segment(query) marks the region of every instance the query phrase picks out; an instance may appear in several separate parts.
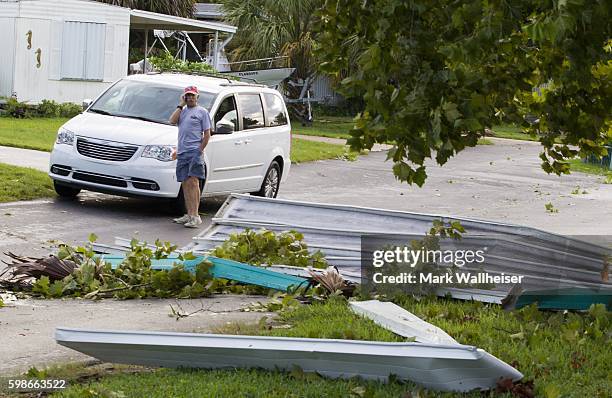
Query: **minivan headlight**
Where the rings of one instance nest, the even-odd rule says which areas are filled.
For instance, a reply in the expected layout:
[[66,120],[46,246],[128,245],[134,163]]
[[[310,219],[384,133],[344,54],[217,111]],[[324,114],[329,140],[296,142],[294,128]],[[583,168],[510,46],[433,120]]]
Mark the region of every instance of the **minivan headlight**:
[[57,135],[56,142],[58,144],[62,144],[73,145],[74,141],[74,133],[64,128],[60,128]]
[[167,162],[168,161],[172,161],[172,153],[174,149],[174,146],[166,145],[149,145],[145,146],[144,150],[141,156],[148,158],[153,158],[158,160]]

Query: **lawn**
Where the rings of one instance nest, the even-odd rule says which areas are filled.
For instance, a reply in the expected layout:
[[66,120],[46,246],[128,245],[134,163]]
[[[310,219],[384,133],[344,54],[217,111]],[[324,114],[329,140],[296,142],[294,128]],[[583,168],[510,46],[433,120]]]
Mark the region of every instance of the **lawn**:
[[[612,315],[602,307],[593,308],[589,313],[582,314],[538,311],[534,306],[511,312],[502,310],[499,306],[437,298],[416,299],[403,297],[397,303],[422,318],[442,328],[461,343],[480,347],[517,368],[525,375],[524,381],[534,381],[536,397],[556,398],[565,397],[607,397],[612,385],[609,360],[612,350],[608,333]],[[55,397],[120,396],[120,391],[128,397],[226,397],[398,397],[402,396],[437,397],[509,397],[512,395],[497,393],[483,394],[479,392],[457,394],[422,391],[415,393],[418,387],[413,384],[366,382],[360,379],[332,380],[295,370],[289,373],[254,370],[184,370],[147,370],[137,374],[124,374],[120,371],[92,382],[76,384]],[[390,341],[401,341],[401,338],[365,319],[354,315],[343,300],[333,299],[324,304],[302,305],[293,310],[284,312],[272,323],[265,321],[253,325],[229,324],[216,332],[222,333],[300,337]],[[69,379],[78,380],[78,372],[73,372]],[[44,377],[53,378],[54,374],[50,371]]]
[[345,139],[350,137],[349,131],[353,128],[353,117],[324,116],[320,116],[314,120],[312,126],[302,126],[298,121],[292,122],[292,133],[297,134],[335,138],[343,138]]
[[41,118],[19,119],[8,117],[0,117],[0,145],[21,148],[38,150],[51,152],[58,129],[62,125],[69,119],[65,118]]
[[590,174],[599,175],[605,177],[605,181],[610,181],[612,184],[612,171],[608,168],[595,164],[587,163],[583,163],[581,159],[573,159],[569,161],[570,165],[571,172],[580,172]]
[[494,126],[492,128],[494,137],[520,140],[533,141],[538,141],[538,137],[534,136],[524,133],[522,128],[511,124],[504,124],[500,125]]
[[0,163],[0,202],[9,202],[23,200],[29,200],[44,197],[55,196],[52,182],[46,173],[33,169],[14,166]]
[[291,155],[290,155],[292,163],[300,163],[318,160],[329,159],[343,159],[354,160],[358,154],[349,151],[347,147],[343,145],[331,144],[323,142],[312,141],[294,138],[292,140]]

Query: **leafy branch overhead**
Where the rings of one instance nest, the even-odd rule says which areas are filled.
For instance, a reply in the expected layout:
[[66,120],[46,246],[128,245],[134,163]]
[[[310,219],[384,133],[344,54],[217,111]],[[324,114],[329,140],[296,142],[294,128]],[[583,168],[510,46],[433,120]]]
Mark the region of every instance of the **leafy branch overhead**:
[[[317,56],[322,59],[321,70],[335,78],[344,77],[339,88],[346,97],[363,96],[366,109],[357,117],[349,142],[354,149],[371,148],[374,143],[395,142],[395,147],[389,154],[395,175],[399,180],[422,185],[426,178],[425,159],[434,158],[440,166],[461,150],[475,145],[486,129],[499,122],[516,122],[533,135],[537,135],[543,146],[542,167],[547,173],[569,173],[568,160],[578,155],[605,155],[604,145],[612,139],[612,51],[610,2],[602,0],[479,2],[442,0],[399,1],[328,0],[320,13]],[[356,42],[361,49],[356,65],[351,65]]]

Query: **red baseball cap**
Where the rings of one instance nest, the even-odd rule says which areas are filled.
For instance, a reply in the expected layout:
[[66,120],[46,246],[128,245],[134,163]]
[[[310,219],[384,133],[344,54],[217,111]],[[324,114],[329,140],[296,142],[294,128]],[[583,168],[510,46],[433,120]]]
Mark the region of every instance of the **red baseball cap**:
[[197,87],[195,86],[189,86],[184,89],[184,94],[188,94],[189,93],[197,95],[199,95],[199,92]]

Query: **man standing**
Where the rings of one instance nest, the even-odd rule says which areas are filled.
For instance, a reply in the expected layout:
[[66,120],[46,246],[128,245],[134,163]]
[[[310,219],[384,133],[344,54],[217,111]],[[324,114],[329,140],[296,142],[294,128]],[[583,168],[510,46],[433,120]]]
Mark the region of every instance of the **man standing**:
[[210,116],[207,110],[197,104],[199,94],[196,86],[190,86],[185,88],[179,104],[169,119],[170,123],[174,125],[178,124],[178,145],[174,156],[177,160],[176,171],[177,181],[181,182],[187,214],[172,221],[182,224],[186,227],[196,228],[203,223],[199,215],[200,191],[200,180],[206,179],[206,173],[203,152],[210,138],[211,126]]

